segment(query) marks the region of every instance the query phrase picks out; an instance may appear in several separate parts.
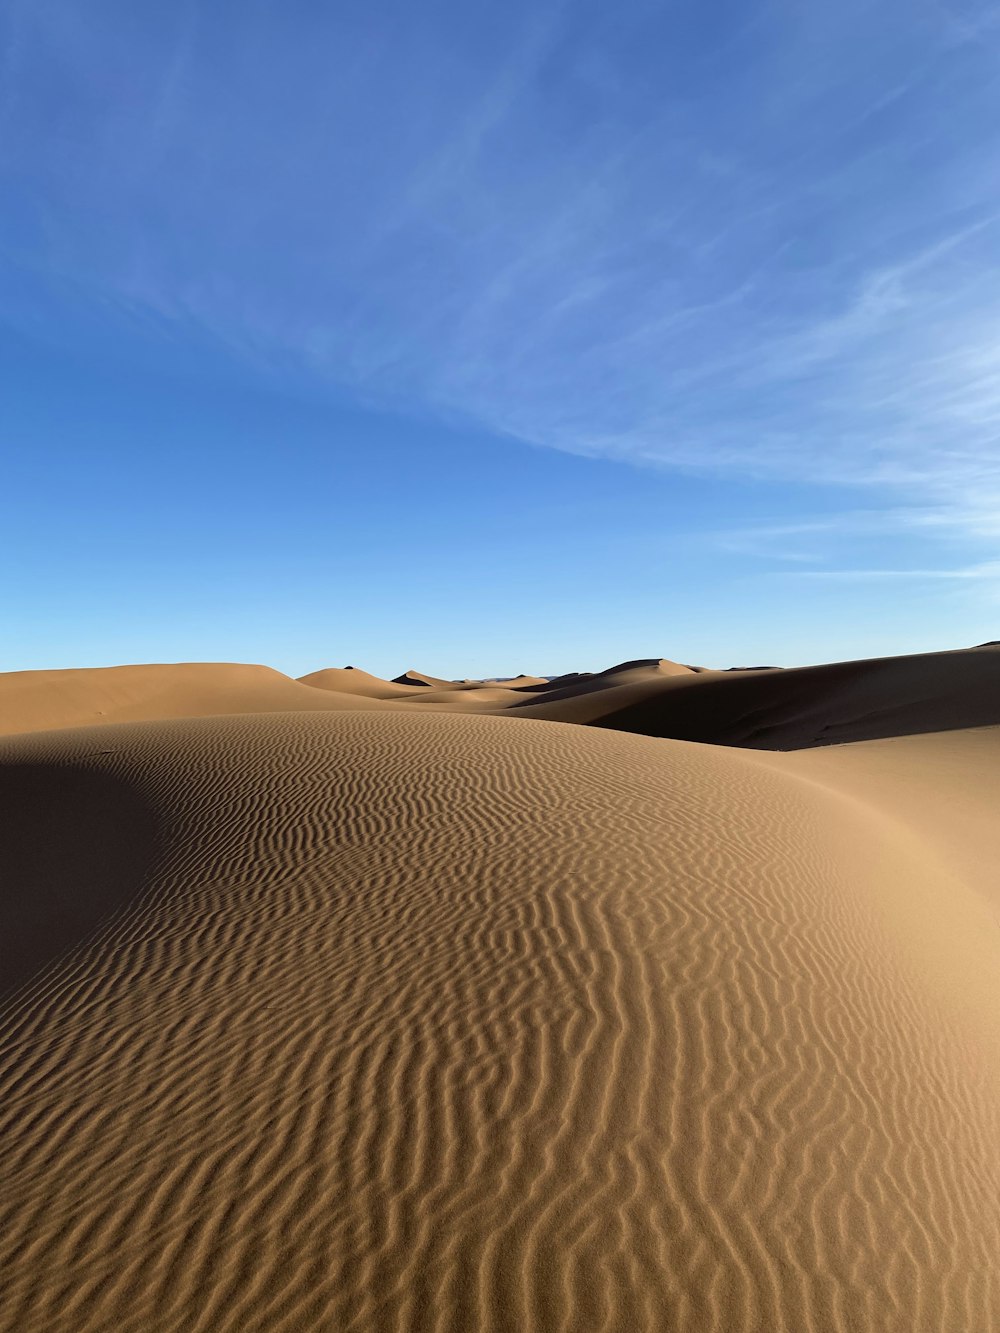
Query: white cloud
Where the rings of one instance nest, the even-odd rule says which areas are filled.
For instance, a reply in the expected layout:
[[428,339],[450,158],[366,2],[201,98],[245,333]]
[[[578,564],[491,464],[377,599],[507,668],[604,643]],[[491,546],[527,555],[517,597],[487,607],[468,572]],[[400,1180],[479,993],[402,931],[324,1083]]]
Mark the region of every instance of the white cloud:
[[[1000,98],[992,61],[998,29],[991,8],[851,0],[837,7],[778,6],[686,59],[675,16],[643,3],[612,13],[559,4],[514,8],[486,38],[445,13],[440,26],[402,9],[390,30],[346,9],[282,25],[278,8],[258,7],[237,34],[206,4],[171,13],[142,46],[126,46],[120,4],[103,0],[85,24],[67,0],[11,9],[4,49],[7,161],[31,183],[34,241],[6,242],[17,262],[144,318],[203,329],[257,368],[295,363],[372,401],[468,420],[532,444],[651,466],[856,488],[893,516],[883,527],[992,541],[1000,529],[1000,204],[993,167]],[[56,71],[64,107],[54,134],[44,89]],[[863,530],[858,515],[841,519],[841,532]],[[18,142],[34,142],[36,157],[18,157]]]
[[938,580],[983,581],[1000,585],[1000,560],[959,568],[925,568],[903,569],[884,568],[793,571],[789,576],[794,577],[841,581],[915,580],[919,581]]

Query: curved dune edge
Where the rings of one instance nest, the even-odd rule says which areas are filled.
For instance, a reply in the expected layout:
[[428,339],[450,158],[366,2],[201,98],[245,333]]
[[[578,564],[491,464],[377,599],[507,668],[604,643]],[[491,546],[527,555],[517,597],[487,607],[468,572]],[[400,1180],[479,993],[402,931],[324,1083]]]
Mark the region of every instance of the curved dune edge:
[[[511,719],[376,710],[165,721],[17,737],[0,745],[5,764],[115,782],[150,814],[149,866],[93,935],[54,959],[7,1002],[0,1051],[0,1263],[7,1282],[0,1327],[11,1330],[574,1329],[963,1329],[1000,1327],[997,1027],[968,1021],[940,983],[966,986],[965,946],[979,919],[968,890],[870,808],[739,752]],[[927,980],[912,950],[902,884],[958,920]],[[87,859],[53,838],[75,890],[85,894]]]

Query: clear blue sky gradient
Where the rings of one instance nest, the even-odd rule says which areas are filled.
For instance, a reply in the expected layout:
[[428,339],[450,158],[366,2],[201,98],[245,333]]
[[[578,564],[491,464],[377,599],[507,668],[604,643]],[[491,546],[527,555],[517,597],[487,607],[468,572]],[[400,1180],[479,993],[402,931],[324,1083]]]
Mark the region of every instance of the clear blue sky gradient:
[[638,654],[706,663],[802,662],[957,646],[1000,635],[1000,12],[994,4],[933,0],[563,3],[396,2],[11,0],[0,9],[1,670],[193,659],[263,661],[295,674],[348,661],[388,675],[412,665],[447,676],[586,669]]

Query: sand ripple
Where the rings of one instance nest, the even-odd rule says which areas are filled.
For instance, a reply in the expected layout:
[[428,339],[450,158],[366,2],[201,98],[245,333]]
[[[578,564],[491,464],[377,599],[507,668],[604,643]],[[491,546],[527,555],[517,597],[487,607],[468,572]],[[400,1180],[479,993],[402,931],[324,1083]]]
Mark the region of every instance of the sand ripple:
[[39,953],[31,980],[7,999],[0,1052],[0,1329],[37,1331],[466,1330],[1000,1330],[1000,1171],[996,1047],[915,970],[879,885],[889,881],[943,894],[936,873],[861,808],[737,752],[512,718],[344,711],[140,723],[13,738],[2,745],[9,773],[30,764],[34,782],[99,788],[125,855],[102,860],[71,821],[45,824],[53,851],[36,897],[27,821],[6,834],[23,849],[17,881],[5,884],[5,908],[107,891],[100,921],[82,915],[65,949]]

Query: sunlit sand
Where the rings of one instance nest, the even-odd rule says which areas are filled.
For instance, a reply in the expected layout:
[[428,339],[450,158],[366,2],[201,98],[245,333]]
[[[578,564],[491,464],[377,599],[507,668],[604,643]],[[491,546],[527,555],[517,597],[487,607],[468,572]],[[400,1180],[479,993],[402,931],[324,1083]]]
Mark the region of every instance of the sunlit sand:
[[826,1330],[1000,1329],[1000,820],[1000,650],[982,649],[790,671],[710,672],[660,660],[555,681],[449,682],[412,672],[391,683],[358,670],[326,669],[295,681],[265,667],[200,664],[0,676],[3,1042],[0,1057],[0,1327],[19,1333],[173,1330]]

